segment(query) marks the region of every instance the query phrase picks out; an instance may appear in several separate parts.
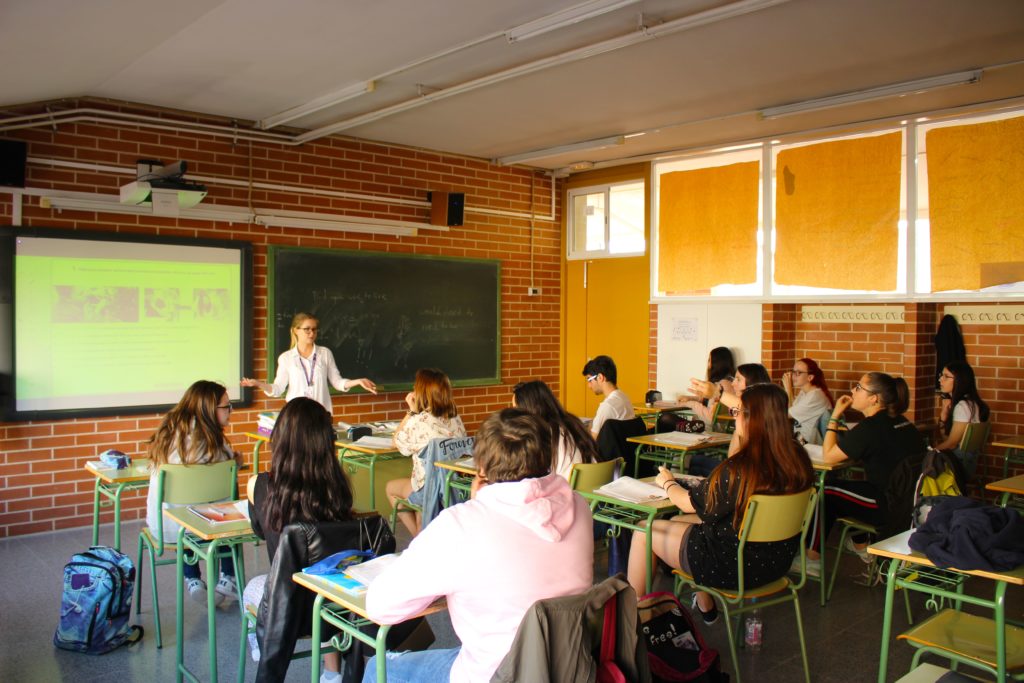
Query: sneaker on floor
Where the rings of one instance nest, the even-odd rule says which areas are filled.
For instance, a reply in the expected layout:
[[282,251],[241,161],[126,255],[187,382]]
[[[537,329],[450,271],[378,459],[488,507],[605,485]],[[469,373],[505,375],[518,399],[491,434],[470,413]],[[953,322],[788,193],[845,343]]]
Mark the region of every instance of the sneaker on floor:
[[196,602],[205,604],[207,600],[207,588],[205,582],[198,578],[190,578],[186,580],[186,588],[191,599]]
[[[819,578],[821,571],[821,559],[816,559],[806,558],[806,572],[809,577]],[[800,574],[801,570],[800,556],[799,555],[794,558],[790,568],[790,573]]]
[[691,604],[693,610],[701,615],[704,624],[710,626],[717,622],[719,617],[719,612],[716,605],[713,605],[710,611],[704,612],[700,609],[696,593],[694,593],[692,597]]
[[260,660],[260,651],[257,636],[255,632],[251,632],[247,635],[252,660],[258,663]]
[[230,577],[221,573],[215,588],[217,596],[216,604],[219,605],[224,602],[232,602],[238,599],[237,589],[234,577]]
[[863,548],[858,548],[854,542],[852,537],[846,537],[845,549],[850,552],[856,554],[865,564],[869,564],[873,561],[871,556],[867,551],[866,546]]

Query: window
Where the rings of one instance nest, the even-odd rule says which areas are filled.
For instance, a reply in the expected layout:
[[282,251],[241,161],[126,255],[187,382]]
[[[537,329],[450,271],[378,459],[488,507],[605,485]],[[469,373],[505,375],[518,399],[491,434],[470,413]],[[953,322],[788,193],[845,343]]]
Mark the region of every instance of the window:
[[568,259],[584,259],[643,255],[646,251],[645,234],[645,194],[643,181],[569,190],[567,204],[570,208],[569,222]]

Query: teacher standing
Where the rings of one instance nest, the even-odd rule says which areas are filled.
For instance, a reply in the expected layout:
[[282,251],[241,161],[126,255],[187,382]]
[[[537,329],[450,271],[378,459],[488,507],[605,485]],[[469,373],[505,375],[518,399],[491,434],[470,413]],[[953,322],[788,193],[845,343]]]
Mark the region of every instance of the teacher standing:
[[360,386],[368,392],[376,394],[376,385],[367,378],[347,379],[342,377],[336,365],[333,354],[329,348],[315,345],[318,329],[318,319],[306,313],[299,313],[293,318],[290,331],[291,337],[291,348],[279,356],[276,376],[273,385],[249,378],[242,378],[241,385],[245,387],[258,387],[269,397],[281,396],[287,388],[286,402],[298,397],[308,397],[318,402],[329,412],[333,411],[328,383],[339,391],[346,392],[354,386]]

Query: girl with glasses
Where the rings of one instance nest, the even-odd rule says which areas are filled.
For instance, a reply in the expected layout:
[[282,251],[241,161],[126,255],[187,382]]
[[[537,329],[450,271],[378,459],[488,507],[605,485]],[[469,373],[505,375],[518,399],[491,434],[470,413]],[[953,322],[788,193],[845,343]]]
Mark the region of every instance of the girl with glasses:
[[278,356],[277,372],[273,383],[267,383],[251,378],[242,378],[240,384],[245,387],[257,387],[270,397],[282,396],[287,390],[286,401],[302,396],[313,399],[322,405],[329,412],[333,411],[330,390],[331,385],[338,391],[346,392],[354,386],[359,386],[371,393],[376,394],[376,385],[367,378],[347,379],[341,377],[332,352],[328,347],[315,345],[319,329],[319,321],[309,314],[300,312],[294,316],[291,326],[291,348]]
[[790,402],[789,414],[798,423],[797,428],[805,443],[819,444],[822,440],[818,430],[818,421],[826,411],[831,411],[834,401],[826,383],[823,372],[817,363],[809,358],[802,358],[795,362],[792,370],[783,374],[783,385]]
[[958,448],[970,423],[987,423],[990,413],[989,405],[979,397],[974,372],[971,366],[963,361],[952,361],[944,367],[939,378],[940,391],[942,396],[937,441],[935,448],[939,450],[954,450],[963,465],[967,478],[972,478],[977,466],[978,452],[965,453]]
[[[670,500],[685,513],[697,513],[699,524],[680,518],[653,521],[652,548],[655,556],[675,568],[680,568],[693,576],[698,583],[723,588],[736,588],[738,581],[737,570],[738,532],[747,503],[752,494],[789,494],[806,490],[813,485],[813,469],[806,451],[792,437],[787,411],[788,401],[782,389],[772,383],[746,387],[736,412],[737,450],[715,468],[709,477],[692,489],[684,488],[667,468],[661,467],[655,482],[664,488]],[[747,588],[768,584],[784,576],[798,551],[799,535],[781,542],[748,544],[746,548],[744,577]],[[638,596],[644,592],[647,564],[656,560],[647,556],[644,532],[636,531],[632,540],[627,575]],[[707,624],[717,620],[717,610],[711,597],[705,593],[696,593],[694,601]]]
[[[816,520],[815,527],[808,535],[814,545],[808,551],[808,573],[820,572],[820,554],[816,547],[819,538],[818,523],[823,524],[826,538],[836,518],[852,516],[874,525],[886,522],[885,496],[892,473],[903,458],[926,451],[926,444],[915,426],[903,415],[909,404],[909,391],[905,381],[880,372],[866,373],[853,387],[852,394],[838,398],[821,447],[825,463],[835,463],[850,459],[865,469],[866,481],[841,480],[825,486],[825,520]],[[842,415],[849,407],[865,415],[855,427],[847,431],[842,426]],[[847,546],[867,562],[871,562],[866,550],[866,542],[858,543],[851,538]]]
[[[175,407],[166,414],[157,430],[148,442],[148,454],[153,469],[147,499],[147,526],[152,530],[163,524],[163,539],[176,539],[179,528],[177,524],[163,517],[162,510],[178,506],[164,503],[162,509],[157,504],[157,469],[164,464],[207,465],[240,458],[228,442],[224,432],[232,412],[226,388],[217,382],[201,380],[191,385]],[[234,567],[230,556],[221,560],[221,573],[216,585],[215,604],[237,599]],[[204,604],[207,600],[207,588],[201,577],[199,564],[184,563],[183,568],[186,587],[191,598]]]

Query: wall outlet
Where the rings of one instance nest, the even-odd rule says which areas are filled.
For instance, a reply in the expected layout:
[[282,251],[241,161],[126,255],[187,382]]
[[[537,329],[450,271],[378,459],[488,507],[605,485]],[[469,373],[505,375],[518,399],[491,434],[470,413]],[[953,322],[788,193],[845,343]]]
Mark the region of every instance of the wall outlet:
[[528,296],[537,296],[541,294],[542,290],[538,287],[527,287],[527,292]]

